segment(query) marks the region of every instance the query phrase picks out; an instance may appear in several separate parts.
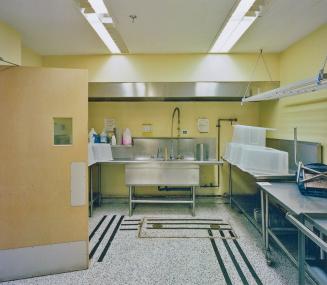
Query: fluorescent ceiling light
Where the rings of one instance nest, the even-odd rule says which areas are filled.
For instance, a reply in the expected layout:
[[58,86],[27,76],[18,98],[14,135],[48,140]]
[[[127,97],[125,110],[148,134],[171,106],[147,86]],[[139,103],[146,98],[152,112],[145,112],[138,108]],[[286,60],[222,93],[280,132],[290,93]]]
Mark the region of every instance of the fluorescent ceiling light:
[[111,52],[112,53],[121,53],[120,49],[118,47],[103,24],[96,13],[84,13],[82,10],[82,13],[89,23],[93,28],[101,39]]
[[92,8],[95,12],[95,13],[100,14],[108,14],[108,11],[103,1],[104,0],[88,0],[88,1],[90,4]]
[[235,44],[245,32],[251,25],[257,17],[259,15],[251,16],[245,16],[256,0],[241,0],[233,13],[215,42],[210,51],[211,52],[228,52]]

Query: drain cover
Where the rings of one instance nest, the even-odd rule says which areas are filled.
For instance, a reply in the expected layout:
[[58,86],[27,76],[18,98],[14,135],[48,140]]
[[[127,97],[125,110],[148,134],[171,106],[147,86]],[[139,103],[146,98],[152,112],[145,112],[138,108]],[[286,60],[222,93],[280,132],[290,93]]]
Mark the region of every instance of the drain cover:
[[140,225],[138,229],[138,238],[208,238],[233,239],[237,239],[238,237],[229,223],[221,219],[217,218],[180,218],[178,217],[174,218],[154,217],[155,218],[147,217],[143,217],[141,220]]
[[220,228],[220,226],[216,224],[211,224],[210,227],[212,229],[219,230]]
[[163,228],[163,225],[160,223],[156,223],[151,226],[155,229],[159,229]]

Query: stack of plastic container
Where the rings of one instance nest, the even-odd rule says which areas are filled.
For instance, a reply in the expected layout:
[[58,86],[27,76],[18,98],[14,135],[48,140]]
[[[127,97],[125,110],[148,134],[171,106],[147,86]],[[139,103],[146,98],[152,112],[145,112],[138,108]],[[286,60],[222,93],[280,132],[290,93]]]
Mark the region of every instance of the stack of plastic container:
[[243,170],[256,174],[277,175],[283,175],[288,174],[288,153],[286,152],[266,147],[266,133],[267,129],[258,127],[239,125],[234,125],[233,136],[232,142],[227,145],[225,155],[225,159],[234,165],[236,165]]

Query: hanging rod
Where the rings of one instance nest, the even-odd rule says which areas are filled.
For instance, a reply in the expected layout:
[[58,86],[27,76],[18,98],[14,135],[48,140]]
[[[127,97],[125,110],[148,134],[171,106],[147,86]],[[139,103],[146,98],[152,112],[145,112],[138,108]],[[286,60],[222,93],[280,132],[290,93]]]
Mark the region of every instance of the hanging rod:
[[317,77],[311,78],[306,80],[300,81],[275,89],[261,93],[260,94],[248,97],[242,99],[242,103],[249,102],[255,102],[269,100],[273,100],[291,96],[312,92],[327,88],[327,73],[324,72],[325,64],[326,66],[327,56],[324,64]]

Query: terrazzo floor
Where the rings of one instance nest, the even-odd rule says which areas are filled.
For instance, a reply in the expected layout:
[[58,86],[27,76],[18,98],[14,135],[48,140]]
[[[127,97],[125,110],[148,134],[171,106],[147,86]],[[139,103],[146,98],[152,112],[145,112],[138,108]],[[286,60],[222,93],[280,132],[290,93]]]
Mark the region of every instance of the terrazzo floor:
[[[1,283],[14,285],[41,284],[108,284],[112,285],[129,284],[181,284],[185,285],[192,284],[258,284],[277,285],[282,284],[293,285],[297,284],[297,272],[286,257],[279,252],[273,250],[272,254],[274,265],[269,267],[266,263],[262,248],[261,236],[247,220],[244,216],[222,203],[198,203],[196,210],[196,218],[222,219],[230,224],[238,236],[237,242],[229,240],[202,238],[137,238],[137,230],[121,230],[122,226],[118,222],[127,223],[128,219],[136,220],[146,217],[190,218],[190,211],[186,205],[138,205],[134,211],[133,217],[128,218],[128,204],[120,203],[109,203],[95,209],[94,214],[89,223],[89,229],[90,235],[102,219],[104,220],[91,238],[89,249],[94,251],[88,270],[46,276]],[[116,215],[107,232],[105,230],[114,215]],[[247,259],[251,265],[249,270],[249,265],[243,260]],[[242,257],[242,250],[247,258]],[[219,261],[219,257],[223,265]]]

